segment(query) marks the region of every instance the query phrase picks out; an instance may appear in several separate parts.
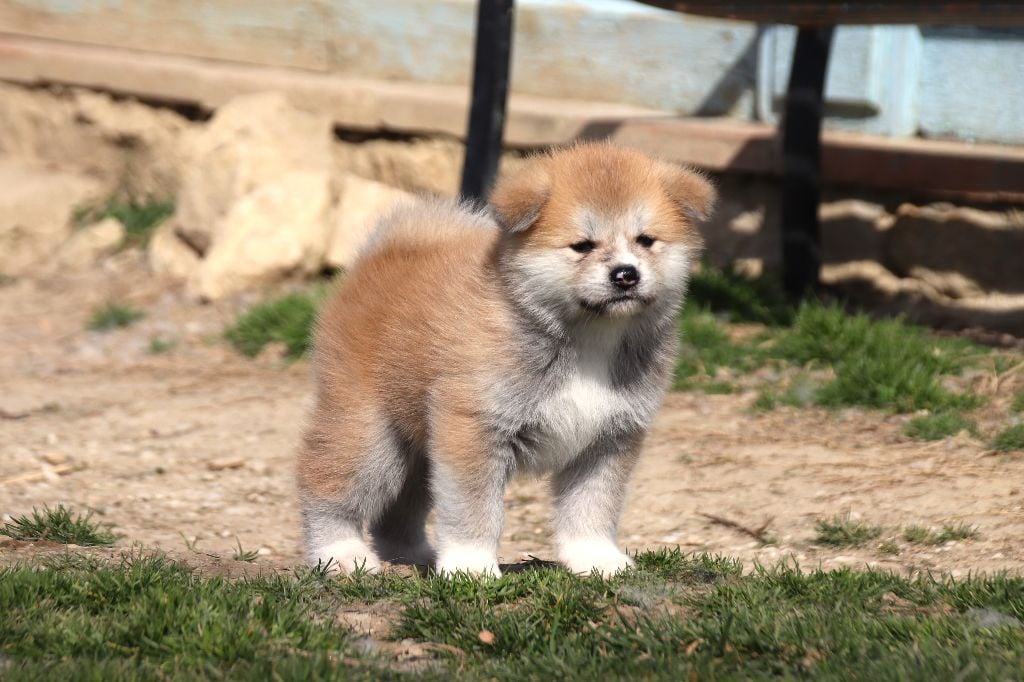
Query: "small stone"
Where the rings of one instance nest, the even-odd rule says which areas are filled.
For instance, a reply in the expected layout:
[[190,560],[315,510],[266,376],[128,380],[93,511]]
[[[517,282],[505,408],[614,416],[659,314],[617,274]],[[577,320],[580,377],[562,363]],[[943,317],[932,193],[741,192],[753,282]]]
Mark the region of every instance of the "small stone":
[[269,556],[273,554],[273,550],[268,547],[260,547],[257,551],[257,556]]
[[484,629],[480,631],[478,635],[478,639],[483,643],[487,645],[492,646],[495,644],[496,640],[494,633],[489,630]]
[[108,217],[98,222],[75,231],[58,249],[54,260],[56,268],[69,269],[89,267],[105,257],[113,254],[121,247],[126,235],[125,227],[116,218]]
[[209,461],[207,464],[207,468],[212,471],[218,471],[241,468],[245,464],[245,460],[240,457],[229,457]]
[[68,458],[64,455],[56,452],[48,452],[41,455],[41,459],[45,462],[51,465],[58,465],[66,462]]

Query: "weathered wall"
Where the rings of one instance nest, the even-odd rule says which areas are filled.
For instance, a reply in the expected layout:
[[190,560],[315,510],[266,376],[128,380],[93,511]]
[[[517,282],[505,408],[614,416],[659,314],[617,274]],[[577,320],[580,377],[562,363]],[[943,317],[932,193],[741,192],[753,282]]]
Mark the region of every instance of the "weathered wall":
[[[476,0],[128,0],[6,0],[0,3],[0,32],[167,54],[370,78],[460,86],[469,83]],[[627,104],[691,115],[719,115],[773,121],[786,83],[794,29],[680,15],[625,0],[519,0],[512,81],[517,93]],[[924,135],[1020,144],[1024,138],[1024,29],[927,28],[901,27],[842,27],[837,34],[827,87],[830,126],[892,136]]]

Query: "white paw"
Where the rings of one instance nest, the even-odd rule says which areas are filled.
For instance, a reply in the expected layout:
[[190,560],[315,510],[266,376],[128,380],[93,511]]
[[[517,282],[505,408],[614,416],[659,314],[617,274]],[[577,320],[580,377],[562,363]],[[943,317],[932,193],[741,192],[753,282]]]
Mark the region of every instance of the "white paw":
[[307,561],[312,566],[327,566],[330,573],[349,573],[359,569],[370,573],[380,571],[381,563],[374,552],[360,539],[350,539],[335,542],[312,550],[307,553]]
[[588,574],[595,570],[605,577],[609,577],[622,570],[634,566],[634,560],[616,547],[614,543],[606,540],[579,540],[563,543],[560,548],[559,553],[562,562],[573,572],[579,574]]
[[441,549],[436,566],[439,573],[451,575],[461,571],[474,575],[489,575],[495,577],[500,577],[501,573],[495,552],[491,548],[468,545],[451,545]]

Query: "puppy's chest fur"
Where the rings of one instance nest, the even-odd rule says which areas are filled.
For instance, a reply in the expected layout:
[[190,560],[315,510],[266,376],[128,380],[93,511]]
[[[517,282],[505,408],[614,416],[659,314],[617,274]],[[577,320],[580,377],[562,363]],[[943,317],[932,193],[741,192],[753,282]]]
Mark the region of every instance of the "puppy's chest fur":
[[614,380],[613,369],[620,339],[616,335],[609,338],[597,338],[565,350],[566,358],[544,382],[546,386],[537,388],[530,411],[524,416],[523,436],[517,449],[518,466],[533,471],[549,471],[563,469],[586,448],[599,439],[626,428],[639,428],[647,421],[648,401]]

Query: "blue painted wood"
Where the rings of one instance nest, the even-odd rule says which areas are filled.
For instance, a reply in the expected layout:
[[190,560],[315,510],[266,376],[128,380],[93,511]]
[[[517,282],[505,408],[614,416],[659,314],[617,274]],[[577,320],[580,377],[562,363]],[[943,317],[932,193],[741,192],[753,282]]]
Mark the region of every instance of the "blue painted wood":
[[[827,126],[862,132],[894,136],[909,136],[915,134],[918,125],[916,108],[918,85],[921,66],[922,43],[919,29],[913,26],[855,27],[837,27],[825,89]],[[777,121],[791,66],[795,43],[796,29],[787,25],[768,28],[763,34],[759,49],[757,112],[759,119],[773,123]]]
[[922,70],[918,98],[918,116],[920,131],[924,136],[1024,144],[1024,28],[984,29],[965,27],[923,28]]

